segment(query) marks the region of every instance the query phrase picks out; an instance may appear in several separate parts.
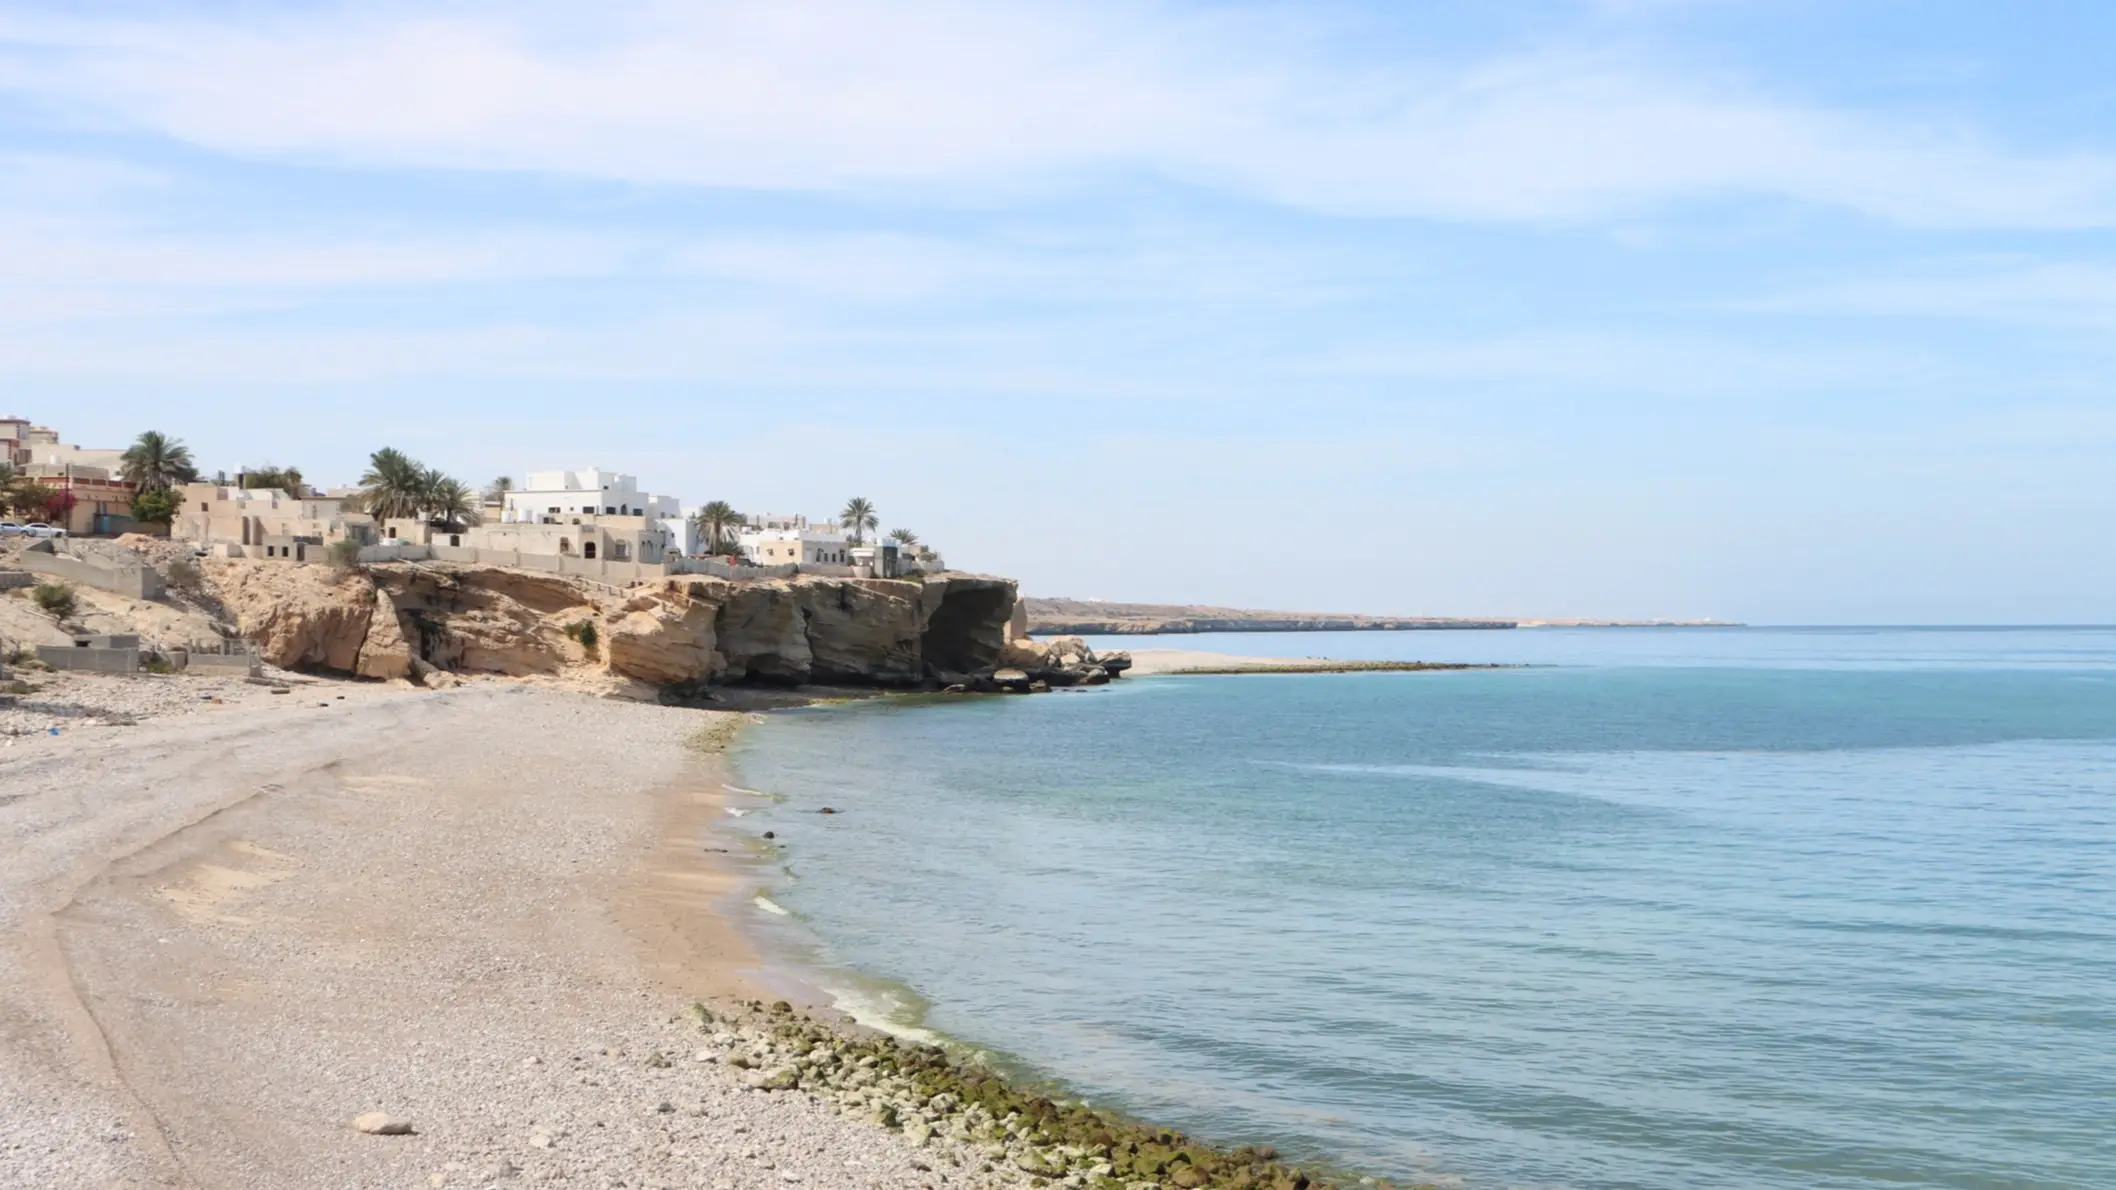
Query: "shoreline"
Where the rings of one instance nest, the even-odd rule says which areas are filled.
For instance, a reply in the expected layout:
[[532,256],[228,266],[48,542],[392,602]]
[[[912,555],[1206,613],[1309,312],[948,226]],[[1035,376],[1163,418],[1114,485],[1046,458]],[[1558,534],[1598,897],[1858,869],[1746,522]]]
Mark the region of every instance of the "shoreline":
[[[1082,1105],[863,1025],[751,927],[771,856],[743,852],[726,822],[733,772],[724,750],[751,714],[653,706],[497,683],[436,692],[316,680],[307,693],[32,740],[0,753],[0,840],[14,859],[0,877],[0,1116],[26,1122],[0,1141],[0,1180],[42,1185],[207,1186],[477,1185],[514,1179],[737,1187],[774,1181],[811,1187],[1268,1187],[1296,1190],[1329,1185],[1257,1150],[1227,1149]],[[353,1122],[372,1112],[403,1122],[407,1135],[365,1135]]]
[[[873,1058],[907,1073],[918,1088],[908,1101],[949,1100],[938,1113],[924,1111],[929,1127],[909,1134],[922,1139],[947,1134],[962,1144],[1011,1137],[1006,1165],[1031,1175],[1029,1185],[1086,1186],[1096,1190],[1342,1190],[1396,1190],[1398,1184],[1320,1161],[1290,1166],[1271,1145],[1238,1145],[1195,1138],[1117,1109],[1090,1106],[1061,1081],[992,1066],[989,1049],[917,1022],[862,1015],[840,992],[825,987],[839,976],[881,982],[870,973],[824,967],[770,937],[748,895],[735,895],[722,903],[737,918],[732,927],[767,966],[808,997],[774,1005],[736,1001],[732,1010],[798,1041],[795,1050],[821,1043],[852,1059]],[[741,787],[726,750],[745,727],[763,717],[746,713],[726,730],[711,753],[723,798]],[[730,848],[711,859],[762,899],[772,884]],[[934,704],[927,695],[883,692],[868,697]],[[740,837],[722,817],[706,829],[721,838]],[[1503,668],[1494,666],[1414,665],[1418,669]],[[1439,1190],[1423,1181],[1400,1190]],[[811,705],[864,700],[829,697]],[[1193,676],[1186,672],[1148,676]],[[1299,672],[1355,672],[1329,669]]]

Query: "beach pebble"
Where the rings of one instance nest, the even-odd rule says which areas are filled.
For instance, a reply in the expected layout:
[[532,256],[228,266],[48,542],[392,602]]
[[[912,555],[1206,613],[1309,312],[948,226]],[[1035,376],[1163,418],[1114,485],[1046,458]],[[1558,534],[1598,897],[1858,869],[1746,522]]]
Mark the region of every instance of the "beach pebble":
[[410,1135],[413,1130],[409,1121],[378,1111],[371,1111],[354,1117],[350,1124],[356,1131],[371,1135]]

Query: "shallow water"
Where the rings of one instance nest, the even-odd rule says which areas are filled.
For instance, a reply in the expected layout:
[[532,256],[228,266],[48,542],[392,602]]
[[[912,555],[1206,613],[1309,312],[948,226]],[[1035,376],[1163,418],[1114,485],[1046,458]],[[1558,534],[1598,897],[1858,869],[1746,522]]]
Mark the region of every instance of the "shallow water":
[[1541,668],[1485,672],[1147,679],[1044,697],[874,703],[774,716],[737,744],[742,781],[773,792],[736,829],[780,835],[790,874],[769,896],[794,916],[772,924],[864,1005],[984,1047],[1093,1099],[1218,1140],[1251,1141],[1393,1177],[1458,1177],[1473,1187],[2116,1187],[2116,631],[1538,630],[1176,638],[1118,642],[1261,653],[1533,662]]

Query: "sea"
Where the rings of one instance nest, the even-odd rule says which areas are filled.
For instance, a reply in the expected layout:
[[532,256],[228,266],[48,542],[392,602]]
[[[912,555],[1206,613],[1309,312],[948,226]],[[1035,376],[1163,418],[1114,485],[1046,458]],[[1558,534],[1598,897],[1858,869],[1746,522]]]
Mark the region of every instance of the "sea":
[[1035,696],[888,699],[773,714],[738,741],[730,828],[760,840],[768,875],[753,914],[759,934],[870,1023],[973,1050],[1013,1074],[1211,1141],[1272,1144],[1293,1159],[1359,1175],[1472,1188],[1811,1190],[2116,1189],[2116,628],[1708,628],[1217,635],[1092,641],[1098,647],[1213,649],[1232,654],[1502,663],[1515,668],[1441,672],[1130,678],[1102,688]]

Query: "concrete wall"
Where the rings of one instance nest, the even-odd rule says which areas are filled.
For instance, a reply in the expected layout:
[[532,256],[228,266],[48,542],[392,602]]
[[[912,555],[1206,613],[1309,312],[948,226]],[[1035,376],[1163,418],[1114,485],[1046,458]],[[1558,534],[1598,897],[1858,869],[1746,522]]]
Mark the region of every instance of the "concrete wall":
[[429,546],[408,544],[363,546],[357,553],[357,560],[362,563],[392,562],[425,560],[433,556],[433,551]]
[[138,672],[140,655],[137,647],[126,649],[39,645],[36,651],[39,660],[53,669],[128,674]]
[[171,661],[189,672],[214,675],[239,676],[257,676],[262,670],[256,655],[244,653],[231,654],[219,653],[185,653],[181,650],[172,652]]
[[25,571],[10,571],[0,571],[0,590],[23,588],[33,586],[37,580],[36,576]]
[[756,566],[730,563],[719,557],[684,557],[671,560],[666,568],[669,574],[697,574],[729,579],[766,579],[791,577],[805,569],[794,562],[771,566]]
[[32,549],[23,552],[18,563],[25,570],[143,600],[158,598],[164,593],[162,574],[142,563],[118,563],[99,558],[86,558]]

